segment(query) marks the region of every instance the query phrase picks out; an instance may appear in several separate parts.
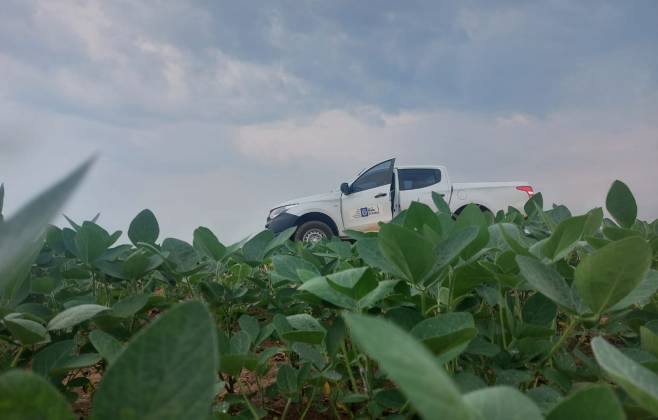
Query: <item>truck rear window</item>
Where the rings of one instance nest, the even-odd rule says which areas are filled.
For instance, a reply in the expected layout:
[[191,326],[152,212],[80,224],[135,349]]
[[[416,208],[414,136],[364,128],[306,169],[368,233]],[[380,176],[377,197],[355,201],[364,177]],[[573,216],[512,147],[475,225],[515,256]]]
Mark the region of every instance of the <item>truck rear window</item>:
[[417,168],[413,169],[402,169],[398,170],[400,190],[402,191],[413,190],[427,187],[439,183],[441,180],[441,171],[438,169],[428,169]]

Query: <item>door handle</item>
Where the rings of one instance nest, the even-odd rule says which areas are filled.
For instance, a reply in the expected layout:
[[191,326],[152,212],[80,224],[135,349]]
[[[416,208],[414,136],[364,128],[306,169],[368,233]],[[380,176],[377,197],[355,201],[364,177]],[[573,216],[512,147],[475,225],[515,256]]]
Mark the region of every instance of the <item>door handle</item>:
[[375,197],[375,198],[379,198],[386,197],[387,195],[387,193],[379,193],[381,194],[377,194]]

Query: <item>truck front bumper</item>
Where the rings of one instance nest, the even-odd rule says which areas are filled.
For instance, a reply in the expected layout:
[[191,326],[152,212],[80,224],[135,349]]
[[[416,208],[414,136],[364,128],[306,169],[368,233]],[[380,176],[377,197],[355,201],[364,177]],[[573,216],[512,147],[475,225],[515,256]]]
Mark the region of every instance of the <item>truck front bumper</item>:
[[291,227],[295,226],[299,217],[285,212],[279,215],[273,219],[268,219],[265,228],[270,230],[277,234]]

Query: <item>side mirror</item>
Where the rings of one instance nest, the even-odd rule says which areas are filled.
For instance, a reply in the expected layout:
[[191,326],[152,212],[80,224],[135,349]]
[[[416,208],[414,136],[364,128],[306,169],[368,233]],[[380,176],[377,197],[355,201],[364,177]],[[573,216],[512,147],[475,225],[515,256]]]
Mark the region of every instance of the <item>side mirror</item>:
[[349,184],[347,183],[342,183],[340,187],[341,192],[346,195],[348,195],[351,193]]

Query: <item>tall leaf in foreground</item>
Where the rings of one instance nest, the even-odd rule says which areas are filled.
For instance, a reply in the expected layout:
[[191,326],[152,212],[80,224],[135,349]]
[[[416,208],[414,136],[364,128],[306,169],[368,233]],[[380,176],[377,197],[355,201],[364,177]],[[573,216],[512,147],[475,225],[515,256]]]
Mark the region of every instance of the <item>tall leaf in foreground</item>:
[[58,392],[56,388],[43,378],[35,374],[23,371],[11,371],[0,376],[0,418],[4,419],[21,420],[46,419],[53,420],[73,420],[74,416],[66,399]]
[[109,368],[102,381],[93,402],[92,419],[159,419],[204,418],[208,416],[214,393],[213,388],[216,381],[217,361],[216,337],[214,323],[207,309],[199,302],[188,302],[177,305],[136,336]]
[[466,405],[454,383],[438,364],[433,355],[426,349],[412,336],[393,324],[383,320],[367,316],[352,314],[345,314],[344,316],[351,330],[354,340],[369,356],[373,358],[398,386],[422,417],[426,419],[444,418],[457,420],[474,418],[474,412]]
[[28,274],[31,266],[43,245],[42,240],[48,225],[83,178],[91,165],[93,161],[89,160],[65,178],[32,200],[15,215],[0,226],[0,297],[9,298],[12,293],[20,288]]
[[596,337],[592,342],[592,347],[596,360],[604,371],[608,374],[612,381],[620,385],[635,401],[655,415],[658,415],[658,377],[652,372],[638,363],[634,361],[606,341],[600,337]]
[[3,212],[4,198],[5,192],[4,188],[4,184],[0,184],[0,225],[3,221]]

